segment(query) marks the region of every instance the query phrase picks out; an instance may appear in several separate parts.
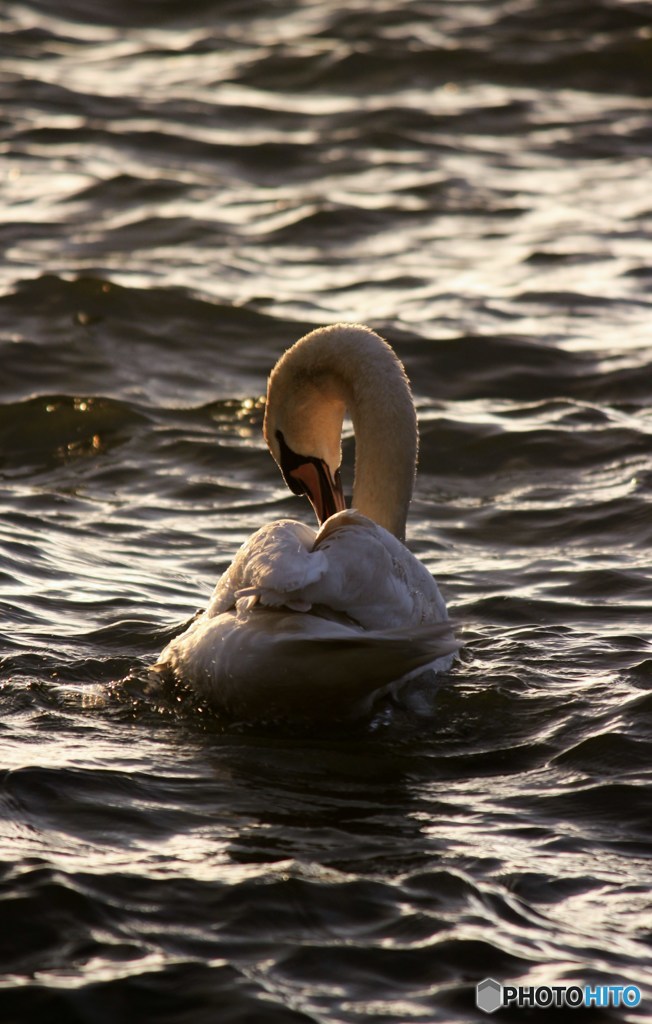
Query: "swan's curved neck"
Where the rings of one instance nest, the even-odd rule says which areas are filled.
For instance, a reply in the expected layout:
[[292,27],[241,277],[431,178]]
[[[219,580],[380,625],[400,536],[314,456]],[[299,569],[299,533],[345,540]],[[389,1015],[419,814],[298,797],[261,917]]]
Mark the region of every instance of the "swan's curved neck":
[[367,356],[363,352],[357,366],[354,358],[351,362],[353,380],[349,407],[355,438],[355,468],[352,506],[401,539],[405,539],[406,521],[414,483],[417,455],[417,420],[408,380],[400,363],[388,345],[381,350]]
[[[293,404],[297,412],[291,423],[284,424],[295,440],[294,450],[306,455],[323,457],[334,474],[339,465],[342,418],[345,406],[351,415],[356,445],[355,470],[352,506],[403,540],[414,480],[417,454],[417,421],[409,383],[402,366],[390,346],[367,327],[338,324],[311,332],[289,349],[272,373],[268,401],[270,419],[274,417],[272,393],[276,386],[284,396],[286,408]],[[314,428],[319,423],[318,437]]]

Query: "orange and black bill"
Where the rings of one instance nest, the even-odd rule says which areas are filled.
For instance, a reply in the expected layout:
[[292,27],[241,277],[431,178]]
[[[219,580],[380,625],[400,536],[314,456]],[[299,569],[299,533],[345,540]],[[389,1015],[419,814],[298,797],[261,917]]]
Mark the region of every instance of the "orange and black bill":
[[314,509],[320,524],[326,521],[331,515],[346,508],[341,482],[339,468],[333,477],[325,460],[312,456],[298,455],[287,445],[281,431],[276,434],[280,446],[281,460],[280,468],[287,485],[294,494],[307,496]]

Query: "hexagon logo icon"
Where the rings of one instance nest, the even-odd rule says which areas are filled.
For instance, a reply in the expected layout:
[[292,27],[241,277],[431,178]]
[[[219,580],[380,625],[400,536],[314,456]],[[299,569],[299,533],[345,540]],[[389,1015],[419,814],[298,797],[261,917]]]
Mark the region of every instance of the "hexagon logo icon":
[[493,1013],[502,1005],[502,985],[493,979],[487,978],[480,982],[476,988],[476,1004],[479,1009],[487,1013]]

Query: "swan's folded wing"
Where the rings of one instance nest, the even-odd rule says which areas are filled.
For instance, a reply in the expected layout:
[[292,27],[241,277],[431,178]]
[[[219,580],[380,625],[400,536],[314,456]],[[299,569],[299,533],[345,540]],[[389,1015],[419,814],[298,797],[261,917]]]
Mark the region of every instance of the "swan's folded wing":
[[314,605],[323,605],[345,614],[368,630],[406,627],[445,620],[447,616],[444,602],[434,579],[425,566],[394,536],[368,518],[353,510],[347,510],[330,517],[320,530],[314,548],[328,557],[328,572],[304,590],[303,599]]
[[321,579],[327,569],[327,560],[324,554],[313,550],[316,532],[304,524],[291,520],[279,520],[260,528],[243,546],[218,583],[207,612],[211,617],[238,606],[247,608],[256,601],[272,607],[285,606],[302,612],[310,607],[301,596],[303,591]]

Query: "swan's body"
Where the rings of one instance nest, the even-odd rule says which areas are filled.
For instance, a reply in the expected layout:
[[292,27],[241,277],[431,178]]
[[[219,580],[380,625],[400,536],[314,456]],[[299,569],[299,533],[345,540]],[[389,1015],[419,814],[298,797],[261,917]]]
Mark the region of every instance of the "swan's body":
[[[318,533],[298,521],[282,520],[263,526],[244,545],[218,583],[208,608],[163,651],[157,669],[168,669],[216,707],[230,715],[247,719],[300,715],[322,719],[348,717],[366,707],[383,688],[422,667],[448,668],[456,649],[443,600],[431,573],[402,544],[415,471],[417,444],[416,416],[407,378],[391,347],[366,327],[346,325],[314,330],[285,353],[270,376],[264,428],[266,440],[291,490],[308,495],[322,524]],[[346,409],[350,410],[356,441],[356,463],[352,511],[346,511],[339,481],[342,421]]]

